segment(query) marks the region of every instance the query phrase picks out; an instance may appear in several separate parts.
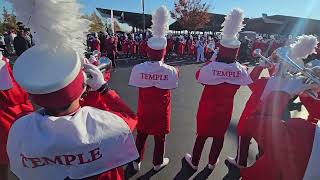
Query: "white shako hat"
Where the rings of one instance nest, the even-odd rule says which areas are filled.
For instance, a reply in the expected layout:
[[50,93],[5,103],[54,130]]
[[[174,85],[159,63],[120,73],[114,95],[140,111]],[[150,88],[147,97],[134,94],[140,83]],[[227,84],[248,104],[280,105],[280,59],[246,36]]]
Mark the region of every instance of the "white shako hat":
[[14,78],[20,86],[28,92],[35,103],[45,108],[56,109],[64,108],[81,96],[84,90],[84,76],[82,69],[80,57],[84,54],[85,47],[83,43],[85,40],[84,32],[88,30],[89,25],[88,21],[80,18],[81,15],[80,6],[75,0],[71,0],[67,3],[62,0],[26,0],[22,1],[18,0],[8,0],[15,11],[18,19],[23,22],[27,22],[31,29],[36,32],[39,40],[39,44],[27,50],[17,59],[13,69]]
[[243,23],[244,19],[244,15],[242,10],[240,9],[232,9],[230,13],[225,17],[225,20],[222,25],[223,26],[221,36],[222,34],[222,40],[221,38],[220,44],[219,51],[217,59],[218,61],[221,60],[223,61],[227,59],[230,60],[234,60],[237,58],[239,49],[241,44],[241,43],[238,39],[239,32],[242,30],[245,25]]
[[151,29],[153,37],[149,38],[147,43],[148,47],[148,57],[153,60],[162,60],[166,54],[167,40],[166,36],[168,32],[169,28],[169,24],[168,23],[170,15],[168,9],[164,6],[159,7],[152,16],[152,24],[153,22]]

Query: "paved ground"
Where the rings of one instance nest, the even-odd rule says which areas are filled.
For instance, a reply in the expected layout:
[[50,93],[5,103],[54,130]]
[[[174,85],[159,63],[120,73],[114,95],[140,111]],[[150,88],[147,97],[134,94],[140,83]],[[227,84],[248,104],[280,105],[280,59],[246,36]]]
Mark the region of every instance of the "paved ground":
[[[199,100],[202,90],[202,86],[197,83],[194,77],[195,72],[200,66],[200,64],[195,64],[190,59],[188,60],[177,59],[176,61],[168,64],[178,66],[180,70],[179,86],[180,87],[173,91],[172,104],[171,133],[167,136],[166,151],[166,157],[170,157],[170,164],[161,171],[156,174],[152,171],[152,164],[153,138],[149,137],[147,144],[147,148],[144,161],[142,163],[142,170],[130,178],[128,178],[133,180],[138,179],[169,180],[176,179],[201,179],[220,180],[226,175],[227,171],[224,161],[227,156],[234,156],[236,152],[237,139],[235,129],[239,118],[250,93],[249,89],[246,87],[241,88],[238,92],[235,99],[232,121],[226,136],[224,146],[220,158],[220,162],[214,171],[210,174],[207,170],[202,171],[205,167],[208,161],[208,157],[211,140],[207,142],[203,151],[202,157],[198,172],[192,174],[182,161],[184,154],[192,151],[195,138],[195,132],[196,123],[195,118]],[[112,73],[110,84],[112,85],[112,88],[118,91],[120,95],[132,109],[136,110],[137,106],[137,89],[127,85],[132,66],[136,62],[130,61],[128,65],[126,61],[120,61],[120,66],[116,72]],[[255,146],[253,145],[250,150],[249,162],[252,162],[257,152]],[[303,109],[303,113],[305,116],[305,112]]]

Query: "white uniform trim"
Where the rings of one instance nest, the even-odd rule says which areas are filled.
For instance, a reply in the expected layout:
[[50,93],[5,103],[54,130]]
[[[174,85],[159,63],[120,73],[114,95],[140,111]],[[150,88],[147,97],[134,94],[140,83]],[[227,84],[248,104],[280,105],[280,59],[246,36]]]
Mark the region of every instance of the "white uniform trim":
[[318,122],[315,132],[314,142],[313,143],[313,147],[309,160],[307,168],[305,172],[303,180],[319,180],[320,178],[320,122]]
[[252,83],[253,82],[250,77],[245,67],[239,63],[237,62],[229,64],[214,61],[201,68],[198,81],[199,83],[209,85],[216,85],[224,83],[226,83],[238,85],[247,85]]
[[147,61],[149,62],[142,63],[135,66],[132,70],[129,82],[129,85],[141,88],[154,87],[156,87],[162,89],[174,89],[178,87],[178,74],[177,70],[173,67],[166,64],[161,61],[157,61],[155,62]]
[[97,175],[107,171],[126,164],[138,158],[139,157],[132,134],[126,123],[120,117],[105,111],[90,107],[83,107],[73,115],[58,117],[47,116],[39,112],[35,112],[16,121],[10,130],[8,140],[7,150],[10,161],[10,169],[22,180],[51,180],[64,179],[67,177],[74,179],[80,179]]
[[1,54],[0,57],[0,90],[7,90],[12,88],[13,86],[11,77],[10,77],[8,69],[6,65],[7,59],[3,57],[2,56]]

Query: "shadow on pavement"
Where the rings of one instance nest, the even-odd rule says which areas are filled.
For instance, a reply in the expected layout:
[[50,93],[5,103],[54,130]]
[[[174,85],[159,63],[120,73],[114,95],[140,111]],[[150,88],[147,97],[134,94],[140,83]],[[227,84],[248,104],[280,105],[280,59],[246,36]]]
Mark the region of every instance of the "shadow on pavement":
[[184,157],[181,161],[182,162],[182,166],[180,170],[176,176],[175,175],[174,180],[187,180],[192,176],[193,176],[196,171],[191,168],[187,163]]
[[204,180],[208,179],[211,174],[212,174],[213,170],[211,170],[206,166],[203,170],[194,177],[194,180]]
[[156,171],[152,169],[148,171],[148,172],[141,176],[136,179],[139,180],[148,180],[153,176],[161,171],[163,168],[161,170],[157,171]]

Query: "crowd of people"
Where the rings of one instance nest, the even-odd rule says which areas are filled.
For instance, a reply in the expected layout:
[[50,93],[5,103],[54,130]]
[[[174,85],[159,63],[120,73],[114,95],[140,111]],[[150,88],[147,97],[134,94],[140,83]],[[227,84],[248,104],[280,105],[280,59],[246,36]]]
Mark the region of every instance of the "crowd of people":
[[[238,36],[243,26],[244,15],[242,10],[234,9],[227,15],[219,38],[182,36],[167,36],[169,10],[163,6],[156,10],[153,16],[152,34],[146,36],[95,34],[88,35],[87,51],[97,51],[111,59],[114,67],[119,51],[129,57],[138,55],[147,56],[146,61],[133,67],[128,84],[138,88],[138,108],[136,114],[126,105],[117,92],[111,89],[99,67],[99,62],[83,61],[84,57],[75,50],[61,32],[68,33],[71,27],[81,35],[85,21],[78,19],[76,1],[61,5],[54,3],[49,6],[39,3],[33,4],[39,8],[49,8],[55,12],[65,10],[68,15],[68,23],[77,22],[71,26],[61,24],[61,29],[53,28],[48,33],[61,41],[58,47],[56,42],[44,41],[47,36],[41,37],[46,46],[35,46],[22,52],[15,48],[18,57],[12,71],[7,58],[1,54],[0,59],[0,128],[0,137],[2,142],[0,148],[0,178],[6,180],[9,162],[11,171],[21,179],[32,180],[80,179],[117,180],[124,180],[124,165],[129,164],[137,171],[141,170],[147,136],[154,136],[153,169],[156,173],[169,164],[170,160],[165,154],[166,135],[170,133],[172,90],[178,88],[179,69],[165,63],[165,57],[174,52],[180,56],[187,54],[195,56],[197,61],[208,61],[195,73],[196,81],[204,87],[200,100],[196,117],[196,139],[191,153],[185,154],[184,159],[192,170],[191,174],[197,171],[203,148],[207,139],[213,139],[206,168],[212,172],[219,162],[219,158],[232,115],[234,98],[241,86],[248,86],[252,92],[239,121],[237,132],[239,138],[236,157],[225,160],[229,170],[238,175],[232,179],[255,180],[320,180],[319,165],[320,119],[318,98],[310,95],[320,95],[320,85],[313,78],[320,79],[320,61],[314,59],[301,73],[283,63],[283,59],[289,59],[298,64],[317,51],[318,39],[312,35],[301,35],[294,40],[280,43],[273,35],[267,43],[259,36],[254,41],[244,37],[241,43]],[[309,114],[309,119],[293,118],[282,122],[282,115],[289,101],[299,95]],[[263,60],[249,73],[248,68],[237,61],[241,55],[241,51],[249,53],[257,47],[269,58]],[[252,137],[259,145],[259,154],[253,166],[247,167],[248,150]],[[37,14],[52,19],[51,14],[46,11],[42,11]],[[269,77],[260,77],[262,69],[268,69]],[[41,108],[35,111],[29,99]],[[77,38],[73,44],[82,44]],[[33,26],[35,30],[44,30],[40,27]],[[136,128],[137,134],[134,139],[133,132]],[[60,20],[56,26],[67,21]],[[206,58],[206,47],[210,53]],[[30,24],[39,24],[48,22],[38,22]],[[14,8],[20,4],[13,4]]]
[[[88,52],[96,50],[103,52],[101,54],[108,54],[109,59],[124,58],[129,58],[134,59],[138,58],[147,59],[147,41],[151,36],[151,32],[144,33],[140,32],[125,34],[127,33],[117,33],[113,35],[103,32],[89,34],[87,39]],[[212,48],[219,45],[221,37],[221,35],[192,35],[184,34],[180,35],[168,34],[167,38],[166,59],[178,57],[191,57],[198,62],[204,62],[210,60],[214,52]],[[239,53],[238,61],[242,63],[248,62],[253,64],[258,59],[252,55],[253,51],[256,49],[260,49],[262,55],[269,57],[273,51],[280,47],[289,45],[295,40],[291,35],[287,36],[273,35],[264,35],[256,34],[255,38],[249,38],[246,36],[239,38],[241,45]],[[320,57],[318,54],[314,54],[312,59]],[[320,47],[315,50],[320,53]]]

